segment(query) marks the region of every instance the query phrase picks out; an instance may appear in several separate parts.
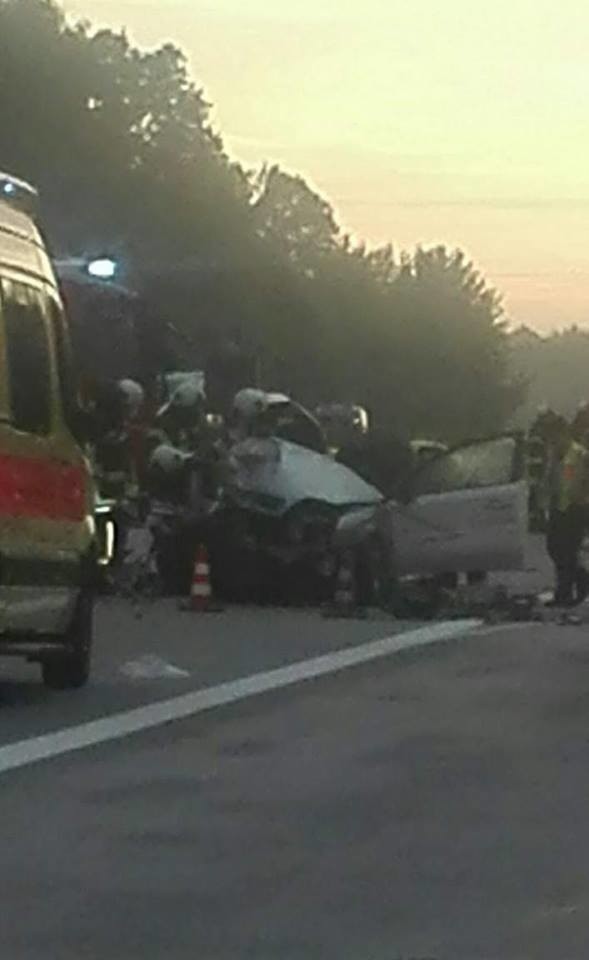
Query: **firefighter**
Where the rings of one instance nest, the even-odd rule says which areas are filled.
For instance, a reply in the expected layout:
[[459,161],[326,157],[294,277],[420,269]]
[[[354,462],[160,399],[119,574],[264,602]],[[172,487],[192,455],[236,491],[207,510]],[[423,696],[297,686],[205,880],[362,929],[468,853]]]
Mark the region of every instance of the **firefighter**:
[[229,426],[229,438],[232,443],[238,443],[255,433],[255,428],[267,406],[267,395],[263,390],[256,388],[243,388],[237,392],[233,400]]
[[531,531],[538,532],[546,530],[549,508],[548,469],[551,435],[560,428],[562,418],[547,406],[543,406],[538,410],[536,418],[530,427],[527,440],[527,463],[530,495],[529,510]]
[[185,374],[180,382],[174,387],[168,399],[157,413],[156,420],[159,426],[164,430],[173,446],[189,451],[193,451],[199,442],[205,426],[206,416],[206,398],[204,376],[199,372]]
[[187,375],[173,391],[169,400],[159,411],[158,420],[167,438],[155,447],[149,461],[149,484],[152,497],[169,505],[167,522],[159,525],[156,541],[156,553],[163,582],[171,589],[184,591],[189,583],[196,547],[203,544],[210,548],[213,522],[211,518],[219,493],[224,452],[221,439],[215,435],[207,420],[204,384],[202,377]]
[[581,403],[578,408],[572,423],[572,429],[573,435],[576,441],[582,444],[589,450],[589,403]]
[[129,467],[129,477],[127,489],[127,495],[133,498],[137,497],[145,481],[146,461],[147,457],[146,446],[147,425],[145,421],[145,392],[143,388],[138,382],[128,378],[120,380],[118,385],[123,397],[123,411],[124,417],[123,432],[127,449],[127,456]]
[[128,433],[129,424],[136,420],[142,405],[144,396],[142,387],[133,380],[125,379],[115,383],[105,384],[98,398],[95,419],[94,440],[96,467],[100,490],[103,495],[120,499],[136,492],[137,484],[134,460]]
[[580,423],[576,423],[570,428],[563,417],[558,423],[554,422],[550,432],[550,454],[548,476],[550,503],[547,537],[547,550],[554,564],[556,584],[554,598],[550,605],[559,606],[572,606],[583,601],[589,593],[589,576],[582,564],[579,555],[587,525],[587,509],[589,490],[589,451],[579,440],[581,433]]

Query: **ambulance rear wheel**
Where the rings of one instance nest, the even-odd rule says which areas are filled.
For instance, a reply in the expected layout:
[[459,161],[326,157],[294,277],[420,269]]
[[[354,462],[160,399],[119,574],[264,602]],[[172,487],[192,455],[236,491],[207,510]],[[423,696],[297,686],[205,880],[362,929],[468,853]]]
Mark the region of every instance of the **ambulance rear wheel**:
[[72,619],[64,638],[64,650],[43,661],[41,666],[43,682],[48,688],[61,690],[80,688],[86,684],[90,675],[93,629],[93,620],[94,598],[90,590],[84,590],[77,599]]

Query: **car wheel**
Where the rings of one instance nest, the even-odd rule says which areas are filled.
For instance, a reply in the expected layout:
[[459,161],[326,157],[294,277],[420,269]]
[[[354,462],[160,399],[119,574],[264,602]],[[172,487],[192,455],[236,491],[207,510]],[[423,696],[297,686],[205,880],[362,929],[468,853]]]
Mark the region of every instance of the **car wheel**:
[[93,632],[93,619],[94,597],[90,590],[83,590],[77,600],[71,622],[64,637],[64,651],[56,654],[42,663],[42,676],[44,684],[51,689],[73,689],[82,687],[87,683],[90,673]]

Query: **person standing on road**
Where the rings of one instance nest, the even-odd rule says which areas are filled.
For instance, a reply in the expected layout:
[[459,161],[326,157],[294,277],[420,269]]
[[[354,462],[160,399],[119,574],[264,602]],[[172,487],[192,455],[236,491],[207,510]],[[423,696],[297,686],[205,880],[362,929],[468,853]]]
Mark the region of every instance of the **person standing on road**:
[[533,532],[546,531],[549,508],[549,494],[547,488],[547,474],[551,437],[554,433],[555,429],[559,429],[562,419],[558,414],[546,406],[539,409],[537,416],[530,428],[527,440],[527,459],[530,495],[529,500],[530,527]]
[[583,601],[589,595],[589,575],[583,566],[579,556],[587,525],[587,514],[589,498],[589,451],[579,440],[579,426],[570,427],[563,418],[554,428],[551,439],[551,450],[549,474],[550,508],[547,535],[547,550],[554,564],[556,581],[554,598],[551,604],[557,606],[572,606]]

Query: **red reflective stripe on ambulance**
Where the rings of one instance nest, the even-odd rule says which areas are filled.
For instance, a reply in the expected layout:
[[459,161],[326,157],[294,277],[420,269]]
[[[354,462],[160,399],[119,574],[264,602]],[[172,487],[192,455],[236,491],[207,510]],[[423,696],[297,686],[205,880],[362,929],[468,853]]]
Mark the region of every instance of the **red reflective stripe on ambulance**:
[[85,517],[85,500],[86,472],[82,466],[64,465],[51,461],[5,455],[0,455],[0,514],[5,516],[78,521]]

